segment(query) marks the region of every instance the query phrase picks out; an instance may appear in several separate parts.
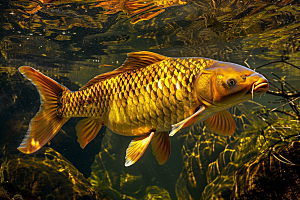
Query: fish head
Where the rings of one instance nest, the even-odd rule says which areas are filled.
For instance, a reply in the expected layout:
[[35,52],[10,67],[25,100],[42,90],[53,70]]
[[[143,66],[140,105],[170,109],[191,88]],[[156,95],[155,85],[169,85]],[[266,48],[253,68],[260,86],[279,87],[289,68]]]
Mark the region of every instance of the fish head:
[[219,107],[228,108],[236,104],[250,99],[256,96],[267,92],[269,88],[269,84],[267,79],[262,75],[250,69],[237,64],[230,63],[226,62],[221,62],[217,61],[210,68],[202,70],[198,75],[195,86],[195,94],[200,102],[213,107]]

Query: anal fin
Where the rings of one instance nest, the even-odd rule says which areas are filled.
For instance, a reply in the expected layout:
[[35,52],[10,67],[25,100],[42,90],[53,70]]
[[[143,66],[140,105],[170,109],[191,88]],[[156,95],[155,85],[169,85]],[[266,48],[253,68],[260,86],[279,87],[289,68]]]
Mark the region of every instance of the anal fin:
[[154,132],[149,133],[151,134],[145,136],[134,138],[130,143],[126,151],[125,164],[126,167],[130,166],[136,162],[144,153],[148,146],[154,134]]
[[152,151],[157,160],[160,165],[164,164],[168,159],[169,157],[171,148],[169,135],[168,132],[161,132],[159,133],[155,133],[155,134],[152,139],[151,143],[152,147]]
[[77,123],[76,128],[78,139],[77,141],[79,142],[81,148],[85,148],[86,145],[92,140],[93,140],[101,128],[102,126],[102,122],[103,121],[92,118],[86,118],[81,120]]
[[235,122],[232,116],[227,109],[219,112],[204,121],[209,129],[214,132],[221,135],[228,136],[232,135],[235,131],[235,126],[236,128]]

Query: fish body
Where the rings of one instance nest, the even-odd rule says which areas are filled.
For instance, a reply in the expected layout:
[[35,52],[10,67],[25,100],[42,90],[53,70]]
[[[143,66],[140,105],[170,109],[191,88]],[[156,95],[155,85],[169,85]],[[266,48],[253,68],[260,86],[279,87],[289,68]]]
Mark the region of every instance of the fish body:
[[165,8],[173,6],[178,6],[185,5],[190,2],[187,0],[134,0],[99,0],[100,3],[95,6],[98,7],[102,7],[107,11],[103,14],[114,14],[121,11],[126,13],[128,17],[132,18],[130,22],[133,24],[135,24],[141,21],[147,20],[151,19],[155,17],[159,14],[165,11]]
[[41,100],[41,109],[31,121],[27,134],[20,146],[19,150],[25,153],[31,153],[37,151],[55,135],[66,121],[72,117],[87,117],[78,122],[76,129],[80,145],[83,149],[96,135],[100,129],[104,125],[118,134],[126,136],[137,136],[129,145],[126,155],[126,166],[132,165],[142,156],[147,147],[151,142],[153,152],[160,165],[167,161],[170,153],[170,142],[169,135],[173,135],[182,128],[204,121],[211,130],[221,135],[230,135],[234,133],[235,123],[231,115],[226,109],[251,98],[268,90],[268,81],[261,75],[247,68],[236,64],[223,62],[207,58],[194,57],[188,58],[172,58],[145,51],[143,52],[129,53],[127,59],[120,68],[115,70],[95,77],[78,91],[73,92],[30,67],[20,67],[20,72],[26,77],[33,82],[40,92]]
[[164,12],[165,8],[169,7],[174,6],[186,5],[191,0],[38,0],[35,2],[36,6],[33,10],[25,11],[29,14],[33,14],[44,8],[50,7],[50,5],[64,5],[74,3],[83,3],[88,4],[90,8],[97,7],[102,7],[107,11],[102,14],[114,14],[120,12],[125,12],[129,18],[132,18],[130,22],[133,24],[138,23],[138,22],[151,19],[155,17],[160,13]]
[[144,67],[122,73],[114,77],[96,83],[77,92],[64,92],[59,99],[60,108],[58,110],[58,115],[65,118],[76,117],[89,117],[101,120],[105,125],[115,132],[122,135],[131,136],[146,135],[150,130],[163,131],[171,131],[173,125],[192,115],[201,104],[193,93],[195,80],[200,71],[205,67],[209,67],[214,61],[210,59],[200,58],[166,58],[164,60]]

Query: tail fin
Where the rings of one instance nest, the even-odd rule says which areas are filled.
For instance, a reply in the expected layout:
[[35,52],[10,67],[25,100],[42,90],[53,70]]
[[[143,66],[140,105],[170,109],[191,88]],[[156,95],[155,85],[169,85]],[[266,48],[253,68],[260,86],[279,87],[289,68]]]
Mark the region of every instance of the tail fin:
[[51,140],[69,118],[63,118],[57,115],[57,109],[58,103],[57,99],[59,94],[60,94],[64,91],[70,91],[66,88],[55,81],[32,68],[27,66],[23,66],[18,69],[22,74],[34,84],[39,92],[40,96],[41,104],[40,109],[34,117],[32,118],[26,135],[22,142],[18,148],[22,152],[28,154],[32,153],[38,150]]

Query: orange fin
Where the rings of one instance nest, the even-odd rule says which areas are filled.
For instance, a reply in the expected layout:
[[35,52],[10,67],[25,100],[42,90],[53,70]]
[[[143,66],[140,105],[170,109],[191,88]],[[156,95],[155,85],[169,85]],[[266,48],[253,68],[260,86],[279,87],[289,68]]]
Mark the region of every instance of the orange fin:
[[161,132],[159,133],[155,133],[151,142],[153,154],[154,154],[157,160],[160,165],[164,164],[168,159],[169,157],[171,148],[169,135],[168,132]]
[[125,165],[127,167],[133,165],[144,153],[148,146],[154,134],[154,132],[150,132],[152,133],[146,136],[138,137],[132,140],[129,145],[126,151],[126,155],[125,160],[126,158]]
[[19,68],[20,72],[35,85],[40,94],[41,104],[40,109],[34,117],[32,118],[26,135],[22,142],[18,148],[21,152],[29,154],[34,152],[38,150],[51,140],[69,118],[62,118],[57,115],[57,101],[58,95],[65,91],[70,91],[66,88],[55,81],[32,68],[27,66],[23,66]]
[[146,5],[145,6],[145,3],[143,7],[145,8],[131,7],[134,8],[128,11],[128,15],[131,16],[137,15],[143,13],[144,11],[148,11],[146,12],[157,9],[159,8],[157,6],[153,4],[151,5],[152,4],[148,5],[150,4]]
[[77,123],[76,128],[78,139],[77,141],[79,142],[80,146],[82,149],[92,140],[93,140],[101,128],[102,126],[102,121],[100,120],[95,119],[91,118],[86,118],[81,120]]
[[162,9],[160,10],[156,10],[159,8],[154,8],[156,9],[151,9],[151,11],[148,10],[147,13],[144,14],[135,18],[130,21],[131,24],[135,24],[141,21],[147,20],[151,19],[155,17],[166,10]]
[[98,82],[111,78],[123,73],[137,69],[146,67],[150,65],[161,61],[166,59],[168,57],[154,53],[146,51],[140,51],[142,52],[137,52],[129,53],[127,58],[123,64],[123,65],[118,68],[114,70],[97,76],[90,80],[87,84],[83,86],[80,90],[83,90],[93,85]]
[[205,121],[206,124],[209,129],[218,134],[228,136],[232,135],[235,131],[235,126],[236,128],[235,122],[232,116],[229,112],[228,110],[224,110],[217,113],[206,120]]
[[205,111],[205,107],[203,106],[201,106],[197,112],[196,112],[192,115],[178,123],[174,125],[172,125],[172,130],[169,134],[169,136],[173,136],[176,133],[181,129],[191,125],[195,123],[197,120],[197,116]]

